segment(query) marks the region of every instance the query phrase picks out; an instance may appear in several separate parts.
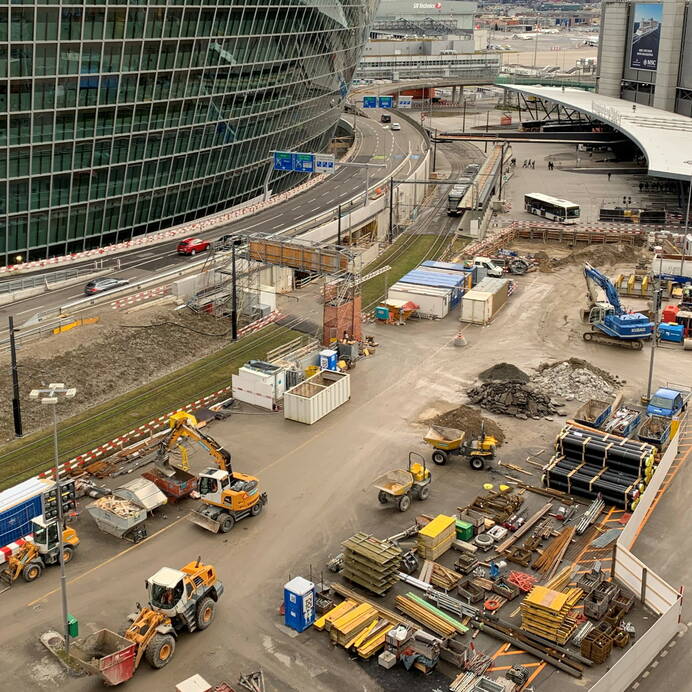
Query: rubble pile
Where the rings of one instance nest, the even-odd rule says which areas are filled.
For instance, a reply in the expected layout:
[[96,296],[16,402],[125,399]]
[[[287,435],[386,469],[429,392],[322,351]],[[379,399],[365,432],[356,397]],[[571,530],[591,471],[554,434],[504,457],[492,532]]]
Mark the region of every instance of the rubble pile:
[[522,419],[546,417],[558,412],[558,406],[552,402],[550,397],[521,382],[505,381],[507,382],[491,382],[469,389],[467,393],[471,403],[476,404],[493,413],[509,415]]
[[617,379],[583,361],[572,359],[547,366],[543,366],[532,380],[533,385],[553,397],[557,397],[569,401],[577,400],[583,402],[593,399],[602,400],[609,400],[614,394],[619,383]]

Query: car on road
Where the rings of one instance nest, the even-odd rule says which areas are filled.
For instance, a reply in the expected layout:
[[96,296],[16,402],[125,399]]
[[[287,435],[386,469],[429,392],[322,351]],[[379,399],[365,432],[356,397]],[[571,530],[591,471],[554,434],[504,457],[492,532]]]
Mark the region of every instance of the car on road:
[[110,290],[129,284],[129,279],[119,278],[105,277],[103,278],[96,279],[87,283],[84,289],[85,295],[92,295]]
[[391,115],[387,114],[382,114],[380,120],[381,123],[387,124],[391,123]]
[[188,238],[181,240],[177,247],[177,253],[180,255],[188,255],[193,256],[199,252],[202,252],[208,250],[210,246],[210,241],[204,240],[197,238]]
[[401,130],[401,126],[400,123],[396,122],[393,122],[391,125],[390,129],[393,131],[399,131]]
[[230,249],[234,244],[237,245],[241,243],[241,238],[236,234],[227,234],[222,236],[221,236],[214,241],[214,244],[217,249],[221,249],[225,250]]

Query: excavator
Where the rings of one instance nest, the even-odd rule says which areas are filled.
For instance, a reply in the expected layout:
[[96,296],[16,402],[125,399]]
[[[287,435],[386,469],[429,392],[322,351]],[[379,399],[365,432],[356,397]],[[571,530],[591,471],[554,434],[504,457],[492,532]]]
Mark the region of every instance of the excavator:
[[[642,350],[644,340],[652,336],[654,327],[653,323],[642,313],[629,312],[622,306],[617,290],[611,281],[603,274],[586,262],[583,269],[588,293],[589,307],[585,316],[592,329],[584,333],[583,338],[586,342],[602,343],[637,350]],[[606,302],[598,301],[594,289],[594,285],[602,289],[605,294]]]
[[198,559],[183,566],[180,570],[163,567],[145,582],[150,601],[144,606],[137,604],[137,611],[128,615],[128,621],[120,635],[108,629],[99,630],[82,641],[77,640],[70,650],[71,655],[78,660],[88,672],[100,675],[106,684],[116,685],[131,678],[144,657],[154,669],[161,669],[171,661],[175,652],[177,635],[181,632],[203,631],[209,627],[215,618],[217,602],[225,590],[213,566],[204,564]]
[[[0,572],[0,581],[10,587],[21,575],[27,583],[38,579],[42,574],[46,566],[59,564],[60,559],[58,533],[59,526],[56,521],[46,522],[43,517],[36,517],[32,521],[33,542],[25,542],[14,555],[10,556]],[[63,529],[63,558],[65,565],[73,559],[75,549],[80,541],[75,530],[70,527]]]
[[156,462],[156,469],[168,477],[176,473],[168,458],[171,450],[177,447],[181,438],[185,437],[197,441],[209,452],[216,464],[216,468],[208,468],[199,474],[197,488],[201,502],[201,506],[192,511],[188,517],[190,521],[214,533],[228,533],[238,521],[249,516],[258,516],[268,501],[267,493],[260,491],[259,481],[256,477],[233,471],[231,464],[231,454],[210,436],[199,430],[195,417],[185,412],[178,412],[171,417],[170,424],[171,430],[161,443]]

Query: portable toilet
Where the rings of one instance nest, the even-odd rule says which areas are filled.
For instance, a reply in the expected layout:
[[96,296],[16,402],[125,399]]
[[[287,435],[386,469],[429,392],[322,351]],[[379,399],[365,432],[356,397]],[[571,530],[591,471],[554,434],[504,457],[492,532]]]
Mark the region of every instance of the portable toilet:
[[302,577],[296,577],[284,585],[284,624],[289,627],[299,632],[305,631],[314,621],[316,616],[315,602],[316,598],[314,584]]
[[319,362],[321,370],[328,370],[337,371],[337,362],[338,352],[335,350],[329,349],[325,349],[319,352]]

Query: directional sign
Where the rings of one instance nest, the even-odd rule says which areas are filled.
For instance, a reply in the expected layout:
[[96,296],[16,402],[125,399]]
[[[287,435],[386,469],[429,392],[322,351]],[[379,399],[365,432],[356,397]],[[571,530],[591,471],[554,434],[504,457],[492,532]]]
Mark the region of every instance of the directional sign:
[[412,107],[412,103],[413,99],[409,96],[399,96],[398,101],[398,108],[403,109],[409,109]]
[[379,97],[379,107],[382,108],[392,108],[393,106],[393,97],[391,96],[383,96]]
[[274,170],[283,171],[293,171],[293,154],[290,152],[274,152],[273,167]]
[[315,169],[317,173],[333,174],[335,171],[335,157],[331,154],[315,154],[314,157],[315,165]]
[[310,153],[293,153],[293,170],[296,172],[303,172],[310,173],[314,172],[314,155]]
[[363,108],[377,108],[377,96],[363,96]]

